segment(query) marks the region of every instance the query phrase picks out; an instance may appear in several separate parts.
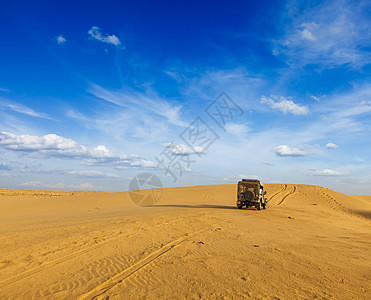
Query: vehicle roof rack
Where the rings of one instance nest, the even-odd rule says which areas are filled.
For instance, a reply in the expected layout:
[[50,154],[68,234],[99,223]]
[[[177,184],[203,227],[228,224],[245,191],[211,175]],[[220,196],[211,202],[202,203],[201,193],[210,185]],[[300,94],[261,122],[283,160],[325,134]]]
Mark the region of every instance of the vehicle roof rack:
[[253,182],[260,182],[260,180],[256,179],[242,179],[242,181]]

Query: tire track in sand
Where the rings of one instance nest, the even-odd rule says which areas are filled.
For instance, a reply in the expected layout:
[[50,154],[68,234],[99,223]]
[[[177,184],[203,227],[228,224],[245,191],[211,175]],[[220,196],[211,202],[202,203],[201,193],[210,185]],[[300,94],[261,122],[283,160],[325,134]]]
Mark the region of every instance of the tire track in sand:
[[158,250],[152,253],[136,263],[118,273],[108,280],[97,286],[95,288],[79,297],[78,300],[91,299],[95,299],[106,292],[132,275],[150,263],[180,244],[196,236],[213,229],[216,224],[212,225],[197,231],[193,233],[174,240],[165,245]]
[[[158,276],[162,270],[166,269],[169,263],[173,264],[178,261],[186,262],[190,259],[193,260],[195,256],[202,258],[197,262],[203,264],[206,259],[212,257],[225,255],[226,251],[230,251],[232,253],[240,251],[240,246],[234,243],[231,243],[227,245],[218,243],[217,244],[213,238],[212,243],[212,247],[205,246],[212,242],[206,238],[210,236],[203,235],[201,236],[197,236],[187,241],[186,243],[174,250],[171,256],[169,255],[164,255],[153,261],[144,268],[141,269],[120,283],[120,293],[125,293],[125,291],[134,291],[145,290],[149,286],[165,286],[171,284],[171,280],[168,277]],[[222,228],[217,226],[211,230],[210,234],[215,233],[223,234]]]
[[267,201],[268,204],[274,197],[283,192],[287,189],[287,184],[285,184],[281,189],[270,197]]
[[39,266],[33,268],[24,272],[20,273],[8,278],[4,279],[0,281],[0,288],[16,282],[25,278],[29,276],[33,275],[46,269],[57,265],[75,257],[78,255],[84,254],[90,251],[98,248],[109,242],[124,236],[124,235],[120,234],[119,236],[106,240],[103,241],[93,245],[68,254],[53,260],[43,263]]
[[[127,237],[132,235],[136,233],[134,229],[132,232],[121,232],[112,238],[106,239],[93,245],[84,248],[70,253],[60,257],[47,262],[45,262],[38,266],[30,269],[21,273],[15,275],[2,280],[0,280],[0,288],[4,287],[10,284],[14,283],[23,279],[30,276],[43,271],[49,268],[65,262],[79,255],[84,254],[101,247],[110,242],[114,241],[118,239]],[[180,220],[175,220],[169,222],[165,224],[158,224],[150,228],[166,225],[177,222]]]
[[285,200],[285,199],[291,195],[293,195],[296,191],[296,186],[293,186],[293,187],[288,194],[285,195],[277,205],[281,205]]
[[60,292],[64,292],[71,291],[80,287],[85,286],[85,287],[92,281],[106,280],[121,270],[130,266],[130,261],[133,261],[134,257],[121,255],[119,256],[112,256],[103,258],[99,260],[93,262],[83,267],[79,272],[79,277],[76,278],[72,277],[70,281],[66,282],[57,282],[38,294],[39,298],[43,298],[50,297],[54,294]]

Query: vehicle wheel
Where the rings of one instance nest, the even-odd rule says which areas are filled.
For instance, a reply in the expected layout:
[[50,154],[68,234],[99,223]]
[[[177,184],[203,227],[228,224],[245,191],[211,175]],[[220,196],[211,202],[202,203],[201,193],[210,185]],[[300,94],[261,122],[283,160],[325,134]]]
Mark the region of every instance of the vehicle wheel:
[[263,209],[266,209],[266,203],[263,203],[262,206]]
[[242,209],[242,205],[237,205],[238,210],[239,209]]

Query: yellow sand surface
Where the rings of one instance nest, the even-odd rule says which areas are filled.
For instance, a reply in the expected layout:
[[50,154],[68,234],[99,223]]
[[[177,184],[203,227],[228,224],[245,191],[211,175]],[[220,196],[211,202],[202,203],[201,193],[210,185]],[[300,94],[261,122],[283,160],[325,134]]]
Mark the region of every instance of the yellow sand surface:
[[[236,208],[236,185],[197,186],[164,189],[161,200],[153,207],[139,207],[131,201],[128,193],[29,191],[0,189],[0,299],[208,299],[371,299],[371,196],[348,196],[319,186],[284,184],[267,184],[268,209],[259,211],[252,208],[240,210]],[[153,193],[149,190],[141,193]]]

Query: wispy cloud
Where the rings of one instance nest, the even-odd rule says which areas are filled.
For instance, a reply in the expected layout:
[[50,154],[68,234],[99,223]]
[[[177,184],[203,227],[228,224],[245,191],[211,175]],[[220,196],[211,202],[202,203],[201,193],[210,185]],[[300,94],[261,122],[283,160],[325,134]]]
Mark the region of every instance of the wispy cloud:
[[309,175],[318,176],[343,176],[351,174],[348,172],[343,172],[330,169],[324,169],[322,170],[311,170],[309,171]]
[[318,25],[316,23],[312,22],[310,23],[303,23],[299,26],[299,30],[298,31],[300,34],[302,39],[310,41],[316,41],[317,39],[314,35],[313,33]]
[[353,102],[352,106],[347,108],[347,109],[340,110],[336,112],[334,112],[334,116],[341,118],[353,117],[358,116],[362,114],[370,113],[371,111],[371,102],[365,101],[361,101],[363,102],[355,103]]
[[186,80],[186,77],[180,73],[175,70],[171,69],[172,70],[165,70],[164,72],[169,76],[175,80],[176,82],[181,83],[181,82]]
[[71,109],[66,110],[66,116],[68,117],[84,123],[85,125],[89,125],[89,127],[93,125],[93,120],[90,118],[89,118],[83,114],[75,110],[70,108]]
[[199,99],[207,101],[211,101],[215,97],[219,95],[221,91],[225,91],[232,99],[240,99],[239,105],[248,107],[250,110],[252,105],[254,105],[258,96],[257,91],[264,86],[265,86],[266,82],[261,74],[255,74],[242,67],[232,69],[209,70],[203,73],[194,75],[187,80],[183,92],[184,96],[188,99]]
[[263,178],[259,178],[257,175],[251,174],[239,174],[237,175],[232,175],[228,177],[223,178],[223,181],[236,183],[237,182],[243,179],[261,179]]
[[367,49],[371,46],[371,22],[367,13],[370,9],[370,2],[366,0],[360,1],[334,0],[332,1],[319,2],[313,6],[310,1],[302,5],[298,5],[296,1],[290,1],[287,7],[287,18],[289,21],[285,26],[285,33],[283,37],[275,43],[273,53],[278,56],[282,56],[290,65],[299,66],[303,66],[309,64],[316,64],[323,68],[330,68],[346,64],[353,68],[359,68],[370,63],[371,59],[370,53]]
[[364,100],[371,98],[371,89],[369,83],[355,88],[349,92],[341,94],[336,94],[327,97],[326,102],[322,104],[313,110],[313,115],[319,115],[320,119],[312,121],[308,129],[316,133],[317,137],[324,136],[328,136],[332,138],[338,134],[342,139],[356,132],[367,134],[366,133],[370,132],[370,127],[367,122],[363,122],[363,118],[371,113],[371,106],[368,101]]
[[2,88],[0,86],[0,91],[3,92],[8,92],[11,90],[4,88]]
[[91,37],[92,38],[101,42],[111,44],[117,46],[119,46],[121,43],[118,37],[112,34],[113,35],[105,34],[107,33],[102,33],[100,28],[96,26],[92,26],[88,33]]
[[[58,169],[43,168],[38,165],[29,165],[15,161],[4,159],[0,159],[0,171],[6,171],[2,173],[1,172],[1,176],[17,176],[21,173],[38,174],[54,174],[71,175],[79,177],[102,178],[120,178],[120,176],[116,174],[103,172],[94,170],[72,170],[61,168],[63,169]],[[140,164],[135,166],[141,166],[141,162]]]
[[309,114],[308,106],[304,106],[299,104],[294,103],[292,99],[290,98],[281,97],[273,96],[268,97],[262,96],[260,101],[262,104],[266,104],[270,106],[272,108],[276,110],[278,110],[284,113],[285,114],[290,113],[296,115],[305,115]]
[[144,112],[163,117],[167,119],[170,124],[184,127],[189,125],[181,120],[180,111],[182,106],[178,105],[174,105],[161,98],[154,91],[140,92],[131,90],[115,91],[111,91],[102,87],[93,84],[88,91],[96,97],[129,110],[135,111],[143,114]]
[[61,183],[51,184],[43,183],[39,181],[30,181],[20,184],[21,187],[28,188],[40,188],[45,189],[72,190],[97,190],[101,188],[103,187],[94,186],[94,185],[90,183],[74,184],[69,184]]
[[313,95],[309,96],[316,101],[320,101],[320,97],[318,97]]
[[81,177],[85,177],[104,178],[119,178],[119,176],[115,174],[110,173],[106,173],[98,171],[88,170],[81,170],[77,171],[76,170],[72,170],[67,172],[67,174],[71,175],[75,175]]
[[[6,159],[0,159],[0,171],[4,170],[10,176],[19,176],[20,173],[36,174],[43,173],[62,173],[64,174],[67,172],[64,170],[61,172],[59,170],[51,169],[44,169],[38,164],[32,164]],[[4,157],[5,155],[4,150],[3,153]],[[3,172],[3,176],[5,176],[4,174]]]
[[16,170],[20,172],[28,172],[32,169],[26,165],[22,163],[14,161],[10,161],[6,159],[0,159],[0,171],[11,171]]
[[18,113],[34,117],[42,118],[51,120],[55,120],[46,114],[34,111],[34,110],[28,107],[18,103],[8,101],[4,99],[0,99],[3,101],[0,103],[0,107],[11,110]]

